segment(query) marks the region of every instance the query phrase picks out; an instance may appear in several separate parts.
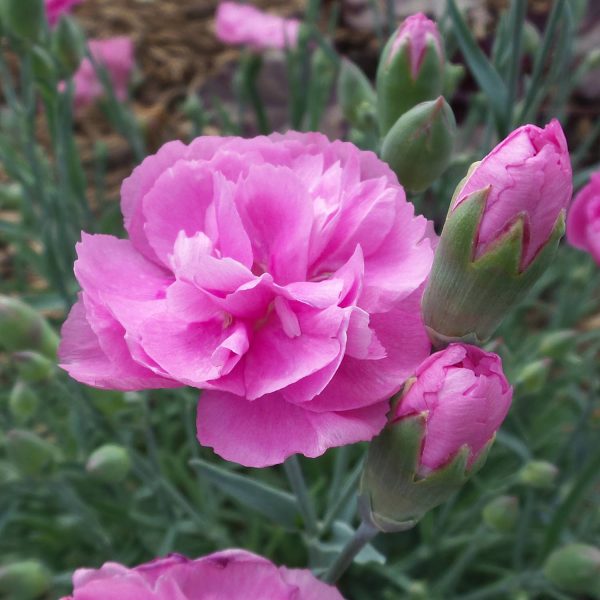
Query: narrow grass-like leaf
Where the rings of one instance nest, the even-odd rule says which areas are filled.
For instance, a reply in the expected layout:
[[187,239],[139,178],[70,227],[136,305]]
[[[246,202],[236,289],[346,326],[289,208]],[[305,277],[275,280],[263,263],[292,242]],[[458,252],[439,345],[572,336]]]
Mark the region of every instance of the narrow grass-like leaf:
[[448,0],[448,12],[454,27],[454,31],[460,48],[469,67],[482,90],[486,94],[495,117],[499,130],[505,129],[505,116],[508,103],[508,91],[502,79],[492,64],[480,48],[464,20],[454,0]]
[[200,459],[191,459],[190,464],[197,469],[223,492],[240,503],[260,513],[287,528],[292,529],[297,527],[299,516],[299,508],[294,496],[251,478],[231,472]]

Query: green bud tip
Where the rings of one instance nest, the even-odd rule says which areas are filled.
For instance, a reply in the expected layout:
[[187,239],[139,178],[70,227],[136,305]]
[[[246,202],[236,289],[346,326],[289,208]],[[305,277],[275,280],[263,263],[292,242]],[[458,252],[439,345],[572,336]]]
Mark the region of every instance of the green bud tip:
[[584,594],[596,598],[600,598],[600,549],[594,546],[578,543],[572,543],[553,552],[548,558],[544,566],[543,571],[548,580],[562,590],[576,594]]
[[451,159],[456,131],[456,123],[452,110],[443,97],[439,96],[436,100],[420,103],[401,116],[387,134],[383,142],[381,156],[395,172],[403,186],[410,191],[419,192],[430,186],[447,168]]
[[519,473],[519,481],[523,484],[538,489],[552,489],[559,472],[558,468],[550,462],[538,460],[534,460],[526,464]]
[[509,532],[513,530],[517,522],[519,514],[519,505],[518,498],[514,496],[503,495],[496,498],[487,504],[482,511],[482,517],[485,524],[489,527],[499,532]]
[[33,600],[48,592],[51,584],[51,575],[48,569],[42,564],[35,560],[25,560],[0,567],[0,596],[4,598],[19,600]]
[[96,449],[90,456],[86,464],[86,469],[89,474],[100,481],[107,483],[118,483],[124,480],[127,476],[131,468],[131,460],[126,449],[121,446],[113,444],[107,444]]

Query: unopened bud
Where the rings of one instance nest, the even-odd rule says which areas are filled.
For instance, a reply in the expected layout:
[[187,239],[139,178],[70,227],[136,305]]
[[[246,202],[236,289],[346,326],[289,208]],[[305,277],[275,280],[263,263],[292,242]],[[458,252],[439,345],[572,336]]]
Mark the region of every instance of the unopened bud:
[[9,398],[9,408],[12,415],[18,422],[23,423],[32,417],[35,413],[39,404],[39,400],[37,395],[25,381],[17,381],[11,391]]
[[479,163],[472,166],[464,180],[458,185],[448,213],[422,303],[424,320],[434,346],[443,346],[452,340],[483,341],[490,337],[509,310],[522,299],[550,264],[565,228],[565,214],[572,192],[572,175],[566,140],[558,121],[553,121],[543,129],[530,125],[523,126],[512,133]]
[[371,125],[376,111],[376,96],[372,85],[361,69],[352,62],[346,59],[342,59],[337,82],[337,95],[343,114],[350,124],[360,130],[364,129]]
[[55,358],[59,340],[58,335],[46,320],[30,306],[14,297],[0,295],[0,347],[9,352],[15,352],[23,350],[34,350],[41,353],[50,358]]
[[538,489],[552,489],[554,485],[559,472],[558,468],[550,462],[538,460],[534,460],[526,464],[519,473],[519,481],[523,484]]
[[118,483],[125,479],[131,468],[131,460],[126,449],[121,446],[111,444],[107,444],[96,449],[90,456],[86,465],[86,470],[95,478],[106,483]]
[[41,46],[34,46],[32,53],[32,69],[35,81],[44,94],[51,94],[55,95],[55,90],[58,79],[58,72],[54,59],[45,48]]
[[[512,397],[512,390],[503,374],[500,357],[472,346],[455,344],[430,356],[416,369],[416,377],[408,382],[399,403],[392,410],[390,422],[370,444],[360,486],[359,506],[363,520],[383,532],[400,531],[410,528],[429,510],[445,501],[465,483],[484,463],[496,432],[507,413]],[[470,408],[465,410],[465,402]]]
[[70,77],[79,67],[84,57],[85,51],[85,37],[75,20],[65,15],[61,18],[53,32],[51,45],[54,55],[59,62],[62,68],[62,78]]
[[44,381],[49,379],[55,374],[55,363],[42,354],[31,351],[23,351],[12,354],[12,357],[16,364],[20,376],[23,380],[31,383]]
[[558,330],[543,336],[539,346],[539,353],[543,356],[558,359],[563,358],[573,346],[576,340],[576,332],[573,330]]
[[482,514],[483,521],[491,528],[499,532],[505,533],[513,530],[517,522],[519,514],[519,503],[517,497],[504,495],[496,498],[487,504],[484,508]]
[[515,383],[524,391],[528,393],[537,393],[542,389],[547,380],[551,364],[550,359],[545,358],[530,362],[523,367],[517,375]]
[[396,173],[402,185],[407,189],[414,192],[423,191],[441,175],[448,166],[452,153],[456,131],[456,123],[452,110],[441,95],[437,100],[424,102],[415,106],[400,117],[385,137],[382,148],[382,157]]
[[26,561],[17,562],[0,567],[0,597],[10,600],[33,600],[38,598],[49,591],[51,583],[51,575],[47,568],[39,562],[35,560],[24,560]]
[[600,598],[600,549],[594,546],[578,543],[572,543],[555,551],[548,557],[543,570],[546,578],[559,588],[569,593],[587,595],[594,598]]
[[15,430],[8,431],[6,442],[7,455],[12,462],[19,470],[23,474],[29,476],[38,476],[52,464],[57,456],[57,450],[55,446],[34,433],[26,430]]
[[417,104],[437,97],[443,92],[445,59],[442,41],[436,24],[422,13],[418,13],[407,18],[388,41],[382,53],[378,68],[376,82],[378,108],[377,112],[382,136],[386,134],[402,114]]

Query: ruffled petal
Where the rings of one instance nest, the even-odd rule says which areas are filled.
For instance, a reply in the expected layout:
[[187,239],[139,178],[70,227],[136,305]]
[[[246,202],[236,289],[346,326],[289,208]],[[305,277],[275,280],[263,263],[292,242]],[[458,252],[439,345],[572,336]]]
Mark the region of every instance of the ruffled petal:
[[329,448],[369,440],[384,427],[389,406],[386,401],[360,409],[341,412],[315,412],[285,401],[278,392],[252,401],[230,394],[208,390],[202,394],[198,405],[197,422],[198,438],[201,444],[212,447],[222,458],[250,467],[264,467],[282,463],[288,456],[297,453],[313,458],[321,455]]

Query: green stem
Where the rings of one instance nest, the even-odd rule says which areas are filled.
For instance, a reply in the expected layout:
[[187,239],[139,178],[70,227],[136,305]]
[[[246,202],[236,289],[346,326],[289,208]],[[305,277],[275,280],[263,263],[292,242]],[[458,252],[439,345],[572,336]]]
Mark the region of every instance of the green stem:
[[315,509],[306,484],[297,456],[291,455],[284,463],[284,469],[292,490],[297,499],[307,532],[312,536],[316,536],[318,529],[318,524]]
[[371,525],[363,521],[353,535],[326,573],[322,579],[329,584],[335,584],[350,566],[360,551],[377,535],[378,531]]
[[335,500],[326,514],[321,527],[321,534],[326,534],[331,526],[356,492],[357,485],[363,469],[363,462],[361,460],[349,476],[345,484],[337,495]]

